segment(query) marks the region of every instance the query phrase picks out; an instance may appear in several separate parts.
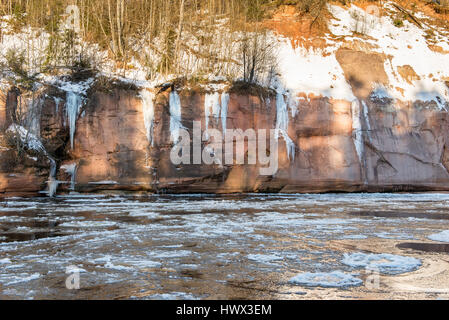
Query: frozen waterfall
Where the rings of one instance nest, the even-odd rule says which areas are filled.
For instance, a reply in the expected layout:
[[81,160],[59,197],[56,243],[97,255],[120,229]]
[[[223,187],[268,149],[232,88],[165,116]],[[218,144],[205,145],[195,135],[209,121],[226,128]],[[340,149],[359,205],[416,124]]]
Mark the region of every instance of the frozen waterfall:
[[82,97],[78,94],[74,92],[70,91],[68,91],[66,95],[66,115],[67,117],[70,130],[70,135],[71,147],[73,150],[74,146],[74,137],[76,129],[76,122],[82,105],[83,101]]

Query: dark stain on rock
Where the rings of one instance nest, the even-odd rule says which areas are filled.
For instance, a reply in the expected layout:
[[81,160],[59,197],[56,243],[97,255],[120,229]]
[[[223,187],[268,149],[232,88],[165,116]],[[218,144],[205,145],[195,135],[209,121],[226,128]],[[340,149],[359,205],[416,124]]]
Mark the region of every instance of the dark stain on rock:
[[395,218],[413,218],[424,219],[445,220],[449,220],[449,214],[443,213],[435,213],[415,212],[411,212],[389,211],[357,211],[353,212],[349,212],[348,215],[354,216],[369,217]]

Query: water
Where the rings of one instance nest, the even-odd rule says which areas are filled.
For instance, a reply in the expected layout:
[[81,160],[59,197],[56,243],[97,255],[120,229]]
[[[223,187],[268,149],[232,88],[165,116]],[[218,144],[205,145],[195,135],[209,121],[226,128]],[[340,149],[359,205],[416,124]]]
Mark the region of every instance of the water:
[[[362,272],[342,263],[343,255],[359,252],[395,254],[426,259],[425,253],[410,250],[410,245],[396,247],[403,242],[430,242],[427,236],[449,229],[448,214],[449,194],[430,194],[398,194],[250,195],[221,196],[203,195],[161,196],[153,195],[133,196],[77,195],[30,199],[13,198],[0,202],[0,298],[54,299],[93,298],[151,299],[164,298],[171,299],[188,298],[247,299],[270,298],[275,299],[322,298],[324,294],[334,294],[333,298],[364,297],[368,294],[364,287],[342,288],[332,291],[302,287],[288,281],[299,273]],[[72,266],[80,268],[80,290],[69,290],[65,288],[66,269]],[[401,297],[399,293],[391,291],[393,298]],[[389,216],[388,212],[402,213]]]

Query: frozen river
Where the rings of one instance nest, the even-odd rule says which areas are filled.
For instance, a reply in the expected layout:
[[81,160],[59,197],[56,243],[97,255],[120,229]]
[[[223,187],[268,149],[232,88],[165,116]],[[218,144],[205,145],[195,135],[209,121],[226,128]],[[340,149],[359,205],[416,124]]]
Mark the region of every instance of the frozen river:
[[[129,196],[73,195],[48,199],[8,199],[0,202],[0,299],[72,299],[83,298],[118,299],[305,299],[414,298],[445,299],[449,297],[449,261],[448,257],[449,227],[449,194],[424,193],[414,194],[247,195],[243,196],[182,195],[178,196]],[[67,276],[79,276],[79,289],[69,290],[66,286]],[[366,285],[372,274],[370,265],[379,275],[379,284],[374,288]]]

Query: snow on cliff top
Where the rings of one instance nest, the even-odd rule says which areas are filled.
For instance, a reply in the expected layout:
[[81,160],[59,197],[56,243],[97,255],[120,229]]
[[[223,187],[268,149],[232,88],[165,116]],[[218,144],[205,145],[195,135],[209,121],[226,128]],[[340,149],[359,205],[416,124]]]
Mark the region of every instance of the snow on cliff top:
[[323,56],[326,53],[320,49],[316,50],[302,48],[304,47],[293,48],[288,39],[282,39],[280,44],[279,57],[279,72],[281,76],[281,81],[284,87],[296,94],[303,92],[307,94],[313,94],[317,96],[323,96],[331,98],[352,101],[355,99],[350,85],[345,79],[343,71],[334,54]]

